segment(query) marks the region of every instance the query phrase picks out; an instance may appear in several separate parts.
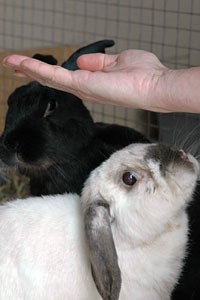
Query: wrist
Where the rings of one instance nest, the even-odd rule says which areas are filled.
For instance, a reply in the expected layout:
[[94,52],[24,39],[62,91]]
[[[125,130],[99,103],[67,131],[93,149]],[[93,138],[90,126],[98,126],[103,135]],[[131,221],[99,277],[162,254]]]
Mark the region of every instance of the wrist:
[[157,103],[164,109],[169,112],[181,112],[196,113],[200,113],[200,103],[199,99],[200,91],[200,84],[199,86],[200,78],[200,67],[195,67],[193,68],[176,70],[168,69],[164,69],[162,76],[159,77],[156,87],[155,94],[155,99],[157,99]]
[[148,92],[146,96],[146,102],[147,106],[146,109],[149,110],[156,112],[162,112],[166,113],[173,112],[174,110],[174,105],[171,94],[170,89],[168,89],[168,85],[170,85],[170,81],[172,80],[173,76],[174,75],[170,73],[174,70],[171,70],[163,66],[163,67],[159,69],[154,72],[153,76],[148,88]]

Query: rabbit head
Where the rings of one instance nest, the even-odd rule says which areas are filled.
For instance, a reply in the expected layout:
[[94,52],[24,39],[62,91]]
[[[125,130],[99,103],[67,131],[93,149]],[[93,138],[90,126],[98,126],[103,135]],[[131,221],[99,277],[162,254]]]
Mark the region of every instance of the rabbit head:
[[120,290],[121,278],[116,248],[125,247],[128,245],[129,249],[149,244],[162,234],[170,224],[174,222],[179,214],[184,210],[187,204],[191,199],[196,182],[199,170],[199,165],[195,158],[181,150],[163,145],[159,144],[133,144],[125,148],[112,154],[110,158],[92,172],[83,189],[81,200],[84,211],[85,227],[94,279],[97,287],[103,299],[118,299]]
[[[79,149],[74,149],[73,141],[79,140],[79,143],[76,143],[76,148],[81,147],[87,144],[93,134],[94,128],[92,119],[86,107],[83,105],[81,100],[71,94],[43,86],[36,82],[32,82],[27,85],[16,89],[8,98],[8,110],[6,120],[5,129],[1,138],[1,143],[3,152],[2,159],[9,164],[16,164],[22,167],[46,167],[52,164],[55,159],[61,160],[66,149],[63,149],[63,145],[68,145],[67,153],[71,153],[75,154]],[[64,68],[72,70],[77,70],[76,60],[81,55],[86,53],[105,52],[105,48],[113,45],[115,43],[111,40],[103,40],[81,48],[71,55],[67,61],[62,64]],[[57,63],[56,59],[50,55],[45,55],[35,54],[34,58],[41,60],[53,65]]]
[[[9,108],[7,113],[4,132],[1,137],[1,157],[3,161],[9,165],[14,165],[21,169],[34,170],[48,167],[54,163],[64,159],[67,143],[67,151],[69,155],[75,154],[75,151],[78,151],[78,146],[83,147],[91,137],[93,133],[93,122],[89,113],[80,100],[73,95],[42,86],[38,83],[34,82],[19,88],[8,98],[8,104]],[[79,143],[74,150],[74,140],[79,139]]]
[[[95,130],[95,126],[89,112],[80,99],[71,94],[48,87],[43,86],[37,82],[32,82],[16,89],[8,98],[8,109],[5,124],[5,128],[0,139],[0,159],[8,165],[16,167],[22,173],[32,178],[31,186],[34,186],[31,191],[33,195],[61,193],[67,191],[78,192],[90,169],[89,164],[83,156],[83,152],[87,153],[87,148],[94,136]],[[76,51],[62,66],[68,69],[77,70],[76,60],[79,56],[85,53],[98,52],[104,52],[106,47],[112,46],[114,42],[109,40],[105,40],[91,44]],[[77,187],[69,188],[63,183],[69,179],[66,178],[61,164],[65,166],[66,172],[70,178],[70,171],[73,182],[77,181]],[[34,57],[50,64],[56,64],[56,60],[52,56],[36,54]],[[62,182],[53,184],[55,188],[49,189],[47,186],[51,180],[49,179],[44,184],[44,178],[48,171],[50,179],[53,175],[55,181],[62,177]],[[72,172],[75,170],[75,163],[83,165],[77,171],[73,178]],[[83,164],[86,165],[87,170],[81,170],[84,168]],[[43,177],[36,182],[39,175]],[[76,161],[73,165],[72,161]],[[42,188],[46,185],[46,189]]]

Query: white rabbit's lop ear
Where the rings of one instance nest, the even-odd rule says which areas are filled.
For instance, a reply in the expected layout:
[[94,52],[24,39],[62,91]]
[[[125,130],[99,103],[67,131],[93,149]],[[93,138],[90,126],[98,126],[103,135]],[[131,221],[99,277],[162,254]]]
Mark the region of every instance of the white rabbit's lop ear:
[[85,224],[86,236],[88,244],[89,254],[92,267],[92,272],[95,283],[98,290],[101,296],[105,300],[115,300],[119,299],[119,295],[121,287],[121,273],[119,268],[118,263],[117,253],[115,247],[111,230],[110,220],[109,207],[108,203],[102,200],[91,203],[86,209],[84,218]]

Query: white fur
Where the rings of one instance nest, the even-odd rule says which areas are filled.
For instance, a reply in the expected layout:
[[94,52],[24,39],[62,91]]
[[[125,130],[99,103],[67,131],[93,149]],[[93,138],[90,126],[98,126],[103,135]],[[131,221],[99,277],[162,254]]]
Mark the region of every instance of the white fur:
[[89,260],[86,252],[83,221],[79,196],[68,194],[63,195],[39,197],[30,198],[22,200],[16,200],[0,207],[0,300],[88,300],[101,299],[97,291],[91,275],[91,269]]
[[[197,176],[198,165],[193,158],[196,171],[192,173],[181,169],[174,171],[164,180],[155,162],[151,161],[144,162],[144,156],[149,145],[133,145],[112,155],[110,159],[93,171],[85,186],[82,197],[83,210],[88,203],[102,198],[109,203],[112,222],[111,226],[122,276],[122,286],[119,300],[168,300],[172,290],[180,274],[187,241],[187,217],[185,211],[186,204],[190,201]],[[98,293],[91,274],[91,268],[86,245],[83,221],[83,214],[80,199],[77,195],[66,194],[55,196],[37,197],[14,201],[0,206],[0,300],[102,300]],[[128,169],[134,170],[138,177],[137,183],[131,187],[125,186],[121,179],[123,172]]]

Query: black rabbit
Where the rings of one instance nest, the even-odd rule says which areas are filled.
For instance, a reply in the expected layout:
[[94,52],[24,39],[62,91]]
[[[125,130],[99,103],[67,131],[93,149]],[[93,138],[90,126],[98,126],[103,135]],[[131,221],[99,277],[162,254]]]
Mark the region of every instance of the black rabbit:
[[[84,182],[91,171],[103,161],[110,156],[111,153],[133,142],[148,142],[148,140],[141,134],[132,129],[123,126],[95,123],[91,117],[89,112],[80,99],[71,94],[47,87],[43,86],[36,82],[32,82],[27,85],[18,88],[8,97],[8,111],[6,117],[5,128],[0,141],[0,158],[8,165],[16,167],[21,173],[30,177],[30,189],[32,195],[60,194],[65,192],[80,193]],[[97,52],[104,52],[105,48],[114,45],[113,40],[103,40],[80,49],[65,62],[62,64],[67,68],[73,70],[77,69],[76,61],[77,57],[84,53]],[[42,56],[37,54],[36,58],[47,61],[52,64],[56,63],[55,58],[48,56]]]

